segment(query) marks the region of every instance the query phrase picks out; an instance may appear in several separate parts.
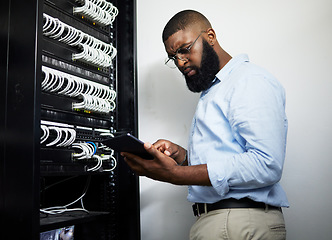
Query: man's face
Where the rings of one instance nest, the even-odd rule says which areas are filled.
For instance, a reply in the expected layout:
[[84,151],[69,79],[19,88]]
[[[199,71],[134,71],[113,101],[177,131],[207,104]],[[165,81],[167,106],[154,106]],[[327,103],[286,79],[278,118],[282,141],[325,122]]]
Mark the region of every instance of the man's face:
[[[219,70],[219,60],[218,56],[211,45],[202,37],[198,39],[190,49],[189,59],[184,61],[177,59],[176,64],[179,70],[183,73],[189,90],[195,92],[200,92],[209,88],[214,80],[215,76]],[[185,48],[191,45],[200,33],[199,31],[181,30],[172,35],[165,42],[165,47],[167,52],[169,56],[174,56],[176,51],[180,48]]]

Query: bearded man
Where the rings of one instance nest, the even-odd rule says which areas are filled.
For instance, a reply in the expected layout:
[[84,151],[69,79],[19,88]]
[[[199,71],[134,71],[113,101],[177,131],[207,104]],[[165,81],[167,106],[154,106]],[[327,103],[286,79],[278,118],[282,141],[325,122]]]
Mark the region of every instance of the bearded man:
[[178,185],[188,185],[188,200],[193,203],[193,209],[197,220],[190,230],[190,240],[230,239],[234,240],[249,239],[286,239],[286,229],[281,207],[289,207],[286,195],[279,182],[281,178],[285,156],[286,142],[288,124],[285,112],[285,91],[279,82],[267,71],[249,62],[248,56],[244,54],[232,58],[218,43],[215,32],[207,18],[197,11],[185,10],[173,16],[165,26],[162,37],[168,57],[165,64],[173,68],[178,68],[184,76],[189,90],[202,93],[192,122],[187,149],[167,140],[158,140],[155,144],[145,143],[146,150],[154,156],[154,160],[146,160],[126,152],[121,153],[128,165],[139,175]]

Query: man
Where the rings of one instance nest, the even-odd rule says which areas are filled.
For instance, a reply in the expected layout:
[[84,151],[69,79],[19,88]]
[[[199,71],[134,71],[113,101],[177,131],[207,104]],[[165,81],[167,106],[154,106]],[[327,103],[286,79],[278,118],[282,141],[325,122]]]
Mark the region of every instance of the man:
[[168,57],[166,64],[177,68],[183,73],[189,90],[201,93],[189,136],[188,151],[176,144],[166,140],[158,140],[155,144],[145,143],[146,150],[154,156],[154,160],[148,161],[129,153],[121,153],[127,163],[137,174],[158,180],[180,185],[188,185],[188,200],[194,203],[194,213],[198,218],[190,232],[190,239],[231,239],[235,240],[248,239],[285,239],[286,231],[281,207],[288,207],[288,202],[285,194],[279,183],[281,177],[285,155],[287,128],[287,119],[285,113],[285,93],[283,87],[273,76],[263,69],[249,62],[247,55],[241,55],[233,58],[221,48],[209,21],[200,13],[190,10],[185,10],[172,17],[165,27],[163,33],[163,40]]

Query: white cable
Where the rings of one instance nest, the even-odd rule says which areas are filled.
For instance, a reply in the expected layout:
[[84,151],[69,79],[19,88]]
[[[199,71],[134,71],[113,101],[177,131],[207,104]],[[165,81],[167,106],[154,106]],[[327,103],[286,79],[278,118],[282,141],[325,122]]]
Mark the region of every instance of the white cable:
[[79,2],[81,5],[83,2],[83,6],[73,8],[73,13],[76,14],[81,14],[86,17],[98,23],[103,26],[104,26],[112,24],[118,14],[118,10],[114,5],[103,0],[86,0],[80,1],[80,0],[76,2]]
[[108,171],[112,171],[116,168],[117,164],[117,162],[113,155],[114,153],[113,151],[110,157],[111,158],[113,163],[113,167],[109,169],[104,169],[102,170],[107,172]]
[[95,155],[92,157],[95,159],[97,159],[98,163],[97,161],[97,165],[91,168],[87,169],[87,171],[96,171],[100,169],[102,165],[102,158],[100,156],[96,155]]
[[62,208],[58,210],[51,210],[47,211],[47,210],[40,209],[40,212],[46,214],[51,215],[55,215],[67,212],[78,211],[83,211],[87,213],[89,213],[89,211],[83,208],[76,208],[70,209]]
[[[91,178],[91,176],[88,177],[88,178],[82,194],[80,197],[70,203],[63,206],[57,206],[40,209],[40,212],[53,215],[60,214],[66,212],[77,211],[81,211],[90,212],[84,208],[83,202],[83,198],[86,194],[90,184]],[[81,207],[83,208],[76,208],[68,209],[68,207],[74,204],[79,201],[81,202]]]
[[64,77],[61,75],[56,75],[57,77],[57,81],[58,79],[56,86],[48,91],[52,92],[56,92],[58,91],[62,88],[64,81]]
[[72,58],[75,60],[82,60],[90,64],[95,65],[98,67],[109,67],[112,65],[112,61],[115,57],[117,53],[116,49],[114,48],[112,44],[108,44],[83,32],[68,25],[62,22],[58,19],[43,13],[43,17],[45,21],[43,25],[43,34],[51,38],[56,39],[71,46],[76,46],[83,50],[81,53],[74,53]]
[[79,159],[85,158],[89,158],[89,154],[88,149],[84,143],[75,143],[70,147],[75,148],[77,148],[82,150],[82,152],[80,153],[75,153],[74,152],[73,157]]
[[76,131],[73,129],[68,129],[68,131],[71,135],[70,139],[69,137],[68,140],[64,145],[66,147],[71,145],[76,139]]
[[49,147],[50,146],[52,146],[56,144],[60,141],[62,135],[61,130],[57,127],[52,126],[48,128],[50,129],[48,130],[55,130],[57,134],[56,138],[51,142],[47,144],[45,145]]
[[83,99],[83,101],[79,103],[73,103],[73,109],[79,109],[97,112],[100,113],[108,113],[115,110],[116,104],[115,105],[116,92],[112,89],[107,86],[94,82],[50,68],[42,65],[42,70],[44,74],[44,78],[42,82],[42,90],[63,95],[70,97],[78,97]]
[[[40,143],[42,144],[43,143],[49,138],[50,134],[50,130],[54,130],[56,132],[56,136],[54,140],[46,145],[48,147],[56,145],[56,147],[67,147],[73,143],[76,139],[76,133],[75,129],[73,129],[74,126],[66,124],[41,120],[41,128],[43,132]],[[61,141],[62,137],[64,139]],[[61,133],[63,132],[64,134]]]
[[74,153],[73,156],[76,159],[88,159],[92,157],[94,155],[95,149],[93,145],[89,143],[85,143],[85,142],[83,143],[73,143],[71,147],[74,148],[80,149],[83,151],[80,153]]
[[51,20],[49,16],[48,15],[44,15],[43,20],[45,20],[45,22],[43,24],[43,32],[48,30],[51,25]]
[[60,128],[60,132],[61,130],[64,134],[64,140],[56,145],[58,147],[63,147],[66,142],[68,141],[68,137],[69,133],[68,134],[68,129],[64,128]]
[[[96,171],[100,170],[103,164],[103,161],[107,161],[112,160],[113,164],[112,168],[108,169],[103,169],[103,171],[112,171],[116,168],[117,164],[117,162],[115,158],[114,157],[114,151],[103,144],[101,142],[99,148],[97,149],[102,149],[107,151],[111,151],[111,155],[103,155],[101,156],[94,153],[97,151],[95,144],[91,142],[83,142],[79,143],[76,143],[72,144],[72,148],[80,149],[82,151],[79,153],[75,153],[73,154],[73,158],[80,160],[81,159],[93,159],[97,160],[97,164],[96,165],[92,167],[87,169],[87,171]],[[104,133],[109,133],[109,130],[103,129],[96,129],[96,131],[101,131]]]
[[85,62],[90,63],[99,67],[108,67],[112,66],[112,60],[115,56],[113,53],[111,56],[106,54],[101,50],[99,49],[94,49],[94,48],[86,44],[81,43],[80,45],[79,45],[82,50],[82,52],[78,53],[73,53],[72,55],[72,59],[75,60],[80,60]]
[[48,90],[52,84],[55,84],[55,77],[53,73],[51,72],[46,73],[48,74],[48,77],[46,81],[44,82],[43,80],[44,84],[42,85],[42,89],[46,91],[48,91]]
[[67,80],[67,84],[66,87],[65,87],[60,91],[57,93],[60,94],[67,95],[67,93],[74,83],[74,80],[70,77],[66,77],[68,78],[64,78]]
[[47,126],[43,125],[41,125],[41,128],[43,132],[43,134],[40,140],[40,142],[41,144],[46,141],[49,136],[49,130]]
[[73,109],[82,109],[95,112],[102,113],[109,113],[110,111],[114,111],[115,107],[115,102],[113,101],[107,101],[107,100],[96,97],[91,96],[91,95],[82,94],[80,95],[83,100],[82,102],[77,103],[73,103]]

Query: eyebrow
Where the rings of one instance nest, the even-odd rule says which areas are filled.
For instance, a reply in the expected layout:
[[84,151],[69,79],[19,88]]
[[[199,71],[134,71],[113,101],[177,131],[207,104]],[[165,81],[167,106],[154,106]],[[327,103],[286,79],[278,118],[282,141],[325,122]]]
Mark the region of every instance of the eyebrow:
[[175,56],[177,51],[182,48],[185,48],[186,45],[189,45],[193,42],[188,42],[190,43],[184,43],[180,45],[181,46],[177,48],[174,54],[170,55],[168,54],[169,57],[174,57]]

